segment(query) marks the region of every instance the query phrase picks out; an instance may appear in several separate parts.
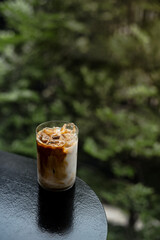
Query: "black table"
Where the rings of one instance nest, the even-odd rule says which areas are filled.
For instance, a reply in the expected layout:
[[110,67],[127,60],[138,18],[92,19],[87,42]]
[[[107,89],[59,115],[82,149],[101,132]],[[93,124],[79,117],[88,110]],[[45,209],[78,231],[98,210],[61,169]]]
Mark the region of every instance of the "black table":
[[36,164],[36,160],[9,153],[3,152],[0,151],[0,240],[47,240],[51,239],[58,240],[106,240],[107,234],[107,222],[104,210],[99,200],[96,195],[85,182],[78,178],[76,179],[76,183],[70,190],[59,193],[48,192],[42,189],[37,183]]

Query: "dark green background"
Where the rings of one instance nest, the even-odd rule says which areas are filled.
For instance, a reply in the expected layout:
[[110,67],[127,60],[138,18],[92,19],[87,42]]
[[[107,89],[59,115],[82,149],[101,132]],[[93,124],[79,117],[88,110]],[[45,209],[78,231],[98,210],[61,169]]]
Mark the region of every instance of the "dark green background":
[[[160,187],[159,183],[160,177],[160,61],[160,6],[159,1],[135,0],[80,0],[56,0],[52,1],[46,0],[19,0],[11,1],[7,0],[0,4],[1,27],[0,36],[0,149],[36,158],[35,133],[35,127],[41,122],[58,119],[76,122],[79,128],[79,140],[78,175],[86,181],[96,192],[102,201],[121,208],[128,216],[128,225],[124,227],[109,224],[109,240],[142,240],[159,240],[160,230]],[[136,230],[136,224],[138,218],[144,223],[142,229]]]

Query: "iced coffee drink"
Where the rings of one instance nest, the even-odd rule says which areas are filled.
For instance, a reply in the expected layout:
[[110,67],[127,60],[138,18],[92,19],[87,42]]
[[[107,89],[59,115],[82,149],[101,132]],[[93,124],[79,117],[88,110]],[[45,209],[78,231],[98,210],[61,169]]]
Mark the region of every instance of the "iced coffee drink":
[[43,123],[38,126],[36,130],[37,152],[37,166],[38,182],[43,188],[56,191],[61,190],[65,190],[73,186],[76,178],[77,160],[78,135],[78,129],[75,124],[71,123],[53,122],[49,122]]

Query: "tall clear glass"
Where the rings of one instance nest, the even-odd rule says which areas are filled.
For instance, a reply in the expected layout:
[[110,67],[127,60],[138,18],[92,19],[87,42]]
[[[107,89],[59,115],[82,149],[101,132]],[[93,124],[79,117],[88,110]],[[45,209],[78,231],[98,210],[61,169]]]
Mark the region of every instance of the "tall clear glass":
[[78,138],[78,130],[77,126],[73,123],[66,122],[62,121],[50,121],[40,124],[36,129],[37,154],[37,179],[39,184],[45,189],[55,191],[61,191],[66,190],[70,188],[74,185],[76,177],[77,165],[77,160]]

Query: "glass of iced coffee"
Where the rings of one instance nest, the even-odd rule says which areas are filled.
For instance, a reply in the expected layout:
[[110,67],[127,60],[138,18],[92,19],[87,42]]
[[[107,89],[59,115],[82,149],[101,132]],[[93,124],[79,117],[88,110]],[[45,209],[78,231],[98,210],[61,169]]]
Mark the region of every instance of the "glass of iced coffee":
[[77,126],[73,123],[58,121],[48,121],[50,122],[45,122],[39,125],[36,129],[37,154],[37,171],[38,183],[45,189],[55,191],[60,191],[69,189],[73,186],[76,178],[77,160],[78,136],[78,130]]

